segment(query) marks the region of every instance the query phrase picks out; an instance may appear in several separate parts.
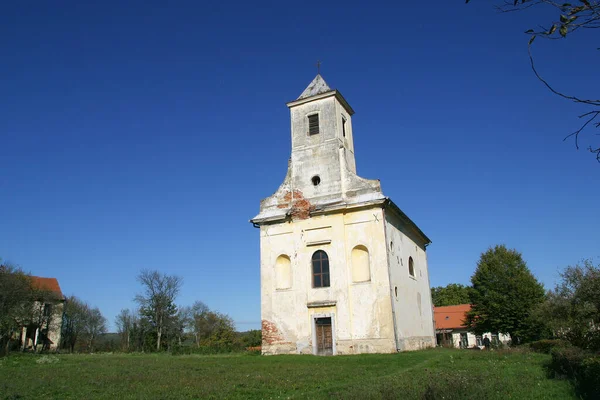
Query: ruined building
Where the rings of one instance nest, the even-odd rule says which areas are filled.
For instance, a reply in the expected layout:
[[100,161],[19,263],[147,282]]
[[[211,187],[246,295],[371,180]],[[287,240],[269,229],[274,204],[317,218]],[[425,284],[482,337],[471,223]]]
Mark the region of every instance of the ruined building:
[[330,89],[321,76],[317,76],[297,99],[287,104],[291,114],[292,138],[291,158],[285,180],[273,195],[261,201],[260,213],[250,221],[260,229],[262,345],[263,354],[331,354],[386,353],[434,346],[434,329],[426,250],[430,240],[391,200],[383,195],[379,181],[360,178],[356,172],[352,122],[353,110],[339,91]]

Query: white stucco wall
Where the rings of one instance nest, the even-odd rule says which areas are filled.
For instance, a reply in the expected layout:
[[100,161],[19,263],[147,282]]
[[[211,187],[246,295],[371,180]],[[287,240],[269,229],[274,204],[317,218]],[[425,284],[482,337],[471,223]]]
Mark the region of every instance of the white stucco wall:
[[[395,348],[385,244],[383,217],[381,207],[365,210],[319,216],[308,219],[261,227],[261,311],[263,323],[263,351],[268,354],[287,353],[312,353],[313,315],[330,316],[335,320],[335,338],[337,354],[372,352],[394,352]],[[318,250],[324,250],[329,258],[331,287],[327,288],[312,288],[312,254]],[[371,281],[353,283],[351,265],[352,249],[360,244],[369,250]],[[291,261],[292,283],[290,289],[277,289],[275,279],[276,258],[283,254],[289,256]],[[330,305],[318,307],[318,303]]]
[[[389,252],[389,263],[391,282],[391,292],[393,296],[398,345],[398,350],[410,350],[435,346],[433,314],[428,272],[427,255],[423,243],[419,243],[418,235],[411,231],[411,227],[402,221],[389,209],[385,214],[386,239]],[[409,275],[409,257],[413,258],[414,276]]]
[[[468,341],[467,345],[469,349],[476,346],[480,348],[484,348],[483,344],[481,345],[477,345],[477,339],[476,341],[477,336],[473,333],[466,330],[454,330],[452,333],[452,342],[454,348],[460,348],[460,343],[461,333],[467,332],[467,339]],[[506,344],[510,343],[510,335],[499,333],[498,335],[498,339],[501,343]],[[486,336],[491,340],[493,335],[489,332],[481,336],[482,340]]]

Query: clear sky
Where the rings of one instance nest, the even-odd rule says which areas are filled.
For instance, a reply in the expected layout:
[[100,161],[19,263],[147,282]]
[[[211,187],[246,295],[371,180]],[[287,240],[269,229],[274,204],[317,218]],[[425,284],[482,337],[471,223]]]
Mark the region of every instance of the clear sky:
[[[383,191],[434,241],[428,249],[431,285],[468,284],[480,254],[490,246],[503,243],[522,252],[531,270],[548,288],[554,285],[560,269],[584,258],[600,256],[600,233],[597,225],[600,167],[591,154],[561,139],[579,126],[578,114],[584,110],[549,93],[533,76],[528,63],[526,30],[549,20],[535,12],[496,14],[490,1],[437,0],[430,2],[218,2],[176,1],[5,2],[0,8],[0,257],[38,276],[57,277],[65,294],[74,294],[100,309],[112,324],[120,309],[134,306],[133,297],[140,289],[135,277],[143,267],[183,276],[184,284],[178,303],[191,305],[196,299],[233,317],[240,331],[260,327],[259,232],[247,221],[258,212],[259,201],[273,193],[284,178],[290,151],[290,122],[286,102],[295,99],[316,75],[316,59],[322,60],[321,73],[329,85],[340,90],[356,112],[353,119],[358,174],[381,180]],[[591,98],[600,92],[597,76],[599,32],[590,31],[560,42],[535,41],[535,52],[541,72],[560,89]]]

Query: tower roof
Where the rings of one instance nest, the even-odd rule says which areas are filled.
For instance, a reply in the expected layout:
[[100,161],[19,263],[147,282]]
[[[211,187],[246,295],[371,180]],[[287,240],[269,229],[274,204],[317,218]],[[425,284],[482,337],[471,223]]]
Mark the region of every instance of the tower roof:
[[297,100],[303,99],[323,93],[331,91],[331,89],[324,80],[320,74],[318,74],[313,80],[306,88],[298,98]]

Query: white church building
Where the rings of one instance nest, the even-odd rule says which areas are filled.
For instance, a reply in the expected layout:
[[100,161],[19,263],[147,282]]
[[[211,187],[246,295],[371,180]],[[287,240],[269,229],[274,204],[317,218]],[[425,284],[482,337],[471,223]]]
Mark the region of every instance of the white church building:
[[273,195],[261,201],[260,213],[250,221],[260,229],[262,349],[263,354],[334,354],[383,353],[418,349],[435,346],[435,333],[428,272],[426,248],[431,240],[391,200],[383,195],[379,180],[364,179],[357,175],[352,123],[353,110],[338,90],[331,89],[318,74],[297,100],[287,103],[291,116],[291,155],[285,180]]

